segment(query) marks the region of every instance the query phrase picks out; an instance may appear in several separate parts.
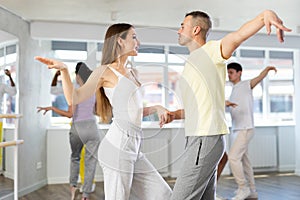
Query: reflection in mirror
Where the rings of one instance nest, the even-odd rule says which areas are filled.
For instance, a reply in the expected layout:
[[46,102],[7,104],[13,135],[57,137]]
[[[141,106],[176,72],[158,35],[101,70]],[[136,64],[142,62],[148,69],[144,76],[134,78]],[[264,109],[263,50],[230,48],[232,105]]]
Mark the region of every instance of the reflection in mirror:
[[[16,96],[17,90],[15,85],[16,77],[16,73],[18,65],[18,39],[14,36],[6,32],[0,30],[0,114],[12,114],[16,113]],[[13,192],[14,183],[13,178],[14,180],[14,147],[7,147],[5,148],[0,148],[0,199],[10,196]],[[0,142],[14,140],[14,130],[9,127],[14,127],[14,119],[0,119]]]

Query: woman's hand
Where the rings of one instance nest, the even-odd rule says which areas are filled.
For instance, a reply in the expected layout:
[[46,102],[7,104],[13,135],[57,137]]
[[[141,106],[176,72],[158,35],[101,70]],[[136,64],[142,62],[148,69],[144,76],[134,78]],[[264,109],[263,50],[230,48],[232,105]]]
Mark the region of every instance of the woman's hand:
[[35,60],[37,60],[45,64],[46,64],[49,69],[65,70],[67,70],[68,69],[66,65],[62,62],[52,59],[38,56],[37,57],[36,55]]
[[160,106],[156,106],[157,113],[159,117],[159,124],[162,129],[163,125],[171,122],[175,119],[175,114],[167,109],[159,105]]
[[52,110],[52,107],[37,107],[38,111],[37,110],[38,114],[40,111],[44,111],[43,115],[45,115],[48,111]]
[[166,111],[160,115],[159,116],[160,121],[159,122],[160,128],[162,128],[164,124],[166,124],[172,122],[175,118],[175,113],[167,110],[166,108]]

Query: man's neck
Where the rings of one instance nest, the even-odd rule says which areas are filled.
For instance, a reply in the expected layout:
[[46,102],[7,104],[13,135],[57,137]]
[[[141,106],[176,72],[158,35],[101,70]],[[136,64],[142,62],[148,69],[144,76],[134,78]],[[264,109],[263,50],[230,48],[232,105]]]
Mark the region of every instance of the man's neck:
[[234,85],[235,85],[241,81],[241,79],[238,80],[234,82],[231,83]]
[[206,42],[207,41],[201,40],[195,40],[191,41],[191,42],[188,47],[190,53],[195,50],[203,46]]

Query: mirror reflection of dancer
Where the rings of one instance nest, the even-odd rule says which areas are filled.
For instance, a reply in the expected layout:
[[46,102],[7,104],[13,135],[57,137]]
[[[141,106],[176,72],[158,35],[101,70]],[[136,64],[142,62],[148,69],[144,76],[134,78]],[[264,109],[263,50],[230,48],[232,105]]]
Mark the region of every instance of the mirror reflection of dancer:
[[127,200],[131,197],[146,200],[166,200],[170,199],[172,192],[169,186],[158,172],[141,151],[142,130],[141,127],[142,117],[157,112],[161,115],[168,110],[160,106],[153,106],[143,108],[141,90],[141,85],[137,80],[133,72],[126,67],[128,56],[137,56],[139,44],[134,27],[129,24],[121,23],[123,24],[115,24],[109,27],[106,33],[102,53],[101,66],[95,69],[86,83],[81,87],[74,90],[68,71],[67,66],[61,62],[52,59],[36,57],[36,59],[52,68],[59,69],[61,72],[63,87],[68,104],[72,105],[76,105],[91,96],[97,91],[97,112],[100,116],[102,121],[109,123],[114,115],[112,123],[99,148],[100,155],[99,157],[104,175],[105,200]]
[[[63,94],[63,90],[61,85],[61,81],[58,81],[58,77],[60,76],[60,72],[58,69],[55,73],[51,83],[51,88],[50,93],[53,95],[55,95],[55,99],[52,103],[52,106],[64,111],[67,111],[68,113],[68,105],[65,98]],[[54,117],[58,117],[59,115],[58,113],[54,112],[52,112],[52,116]]]
[[[4,83],[0,83],[0,112],[1,114],[5,114],[3,102],[3,98],[5,93],[6,93],[11,96],[15,96],[17,92],[17,90],[15,86],[15,84],[11,76],[11,72],[7,69],[4,70],[6,76],[8,77],[10,81],[10,85],[8,85]],[[3,165],[3,148],[0,148],[0,171],[4,169],[6,167],[4,166]],[[3,121],[1,117],[0,122],[0,142],[3,142]]]
[[4,114],[5,111],[3,109],[3,97],[5,93],[6,93],[11,96],[15,96],[17,92],[17,90],[15,86],[15,82],[13,80],[11,76],[11,72],[7,69],[4,70],[6,76],[9,78],[10,84],[11,85],[8,85],[4,83],[0,83],[0,113]]
[[[38,107],[38,112],[44,111],[44,115],[47,111],[51,110],[63,116],[69,117],[73,117],[72,122],[70,133],[71,158],[70,173],[71,199],[75,199],[77,188],[77,184],[79,172],[81,156],[82,149],[85,145],[85,149],[84,162],[84,180],[82,190],[82,199],[88,199],[89,195],[93,190],[93,183],[97,162],[98,153],[98,149],[100,142],[100,137],[97,126],[94,114],[95,102],[96,99],[94,94],[91,97],[80,103],[76,105],[75,104],[74,113],[70,105],[68,111],[64,111],[52,106],[50,107]],[[92,72],[83,62],[77,63],[75,72],[76,76],[76,81],[79,86],[81,86],[85,83]]]
[[186,14],[184,19],[178,32],[179,37],[178,41],[180,45],[188,47],[190,54],[186,62],[180,83],[184,108],[170,113],[170,116],[163,115],[162,124],[167,123],[174,119],[185,119],[185,130],[186,140],[185,159],[182,166],[180,175],[177,178],[173,191],[172,200],[195,199],[207,199],[211,200],[215,199],[216,179],[216,174],[217,166],[222,156],[225,149],[225,143],[223,135],[230,133],[226,124],[225,111],[225,81],[226,69],[225,60],[231,57],[234,51],[246,40],[255,34],[265,26],[269,35],[272,26],[276,27],[278,40],[283,43],[283,31],[291,31],[284,26],[282,21],[272,10],[266,10],[253,19],[247,22],[238,30],[228,34],[218,41],[206,41],[212,23],[209,16],[205,13],[200,11],[196,11]]

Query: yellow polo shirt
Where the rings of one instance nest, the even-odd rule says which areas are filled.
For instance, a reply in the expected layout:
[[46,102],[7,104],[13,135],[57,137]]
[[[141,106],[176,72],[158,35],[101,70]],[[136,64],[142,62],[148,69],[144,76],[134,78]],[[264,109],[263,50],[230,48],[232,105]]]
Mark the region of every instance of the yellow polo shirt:
[[222,58],[220,49],[220,41],[210,41],[203,45],[202,47],[191,52],[186,62],[180,82],[180,87],[185,113],[185,136],[208,136],[213,135],[228,134],[229,132],[226,122],[225,115],[225,92],[226,70],[225,59]]

